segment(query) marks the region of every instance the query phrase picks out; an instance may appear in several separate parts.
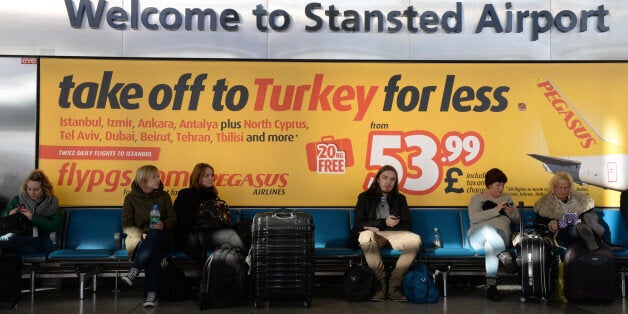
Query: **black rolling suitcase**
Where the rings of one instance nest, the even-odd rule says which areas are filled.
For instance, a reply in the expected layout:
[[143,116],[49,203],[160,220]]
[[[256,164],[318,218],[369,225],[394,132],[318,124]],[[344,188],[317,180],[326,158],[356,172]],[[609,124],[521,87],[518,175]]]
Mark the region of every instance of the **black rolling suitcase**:
[[[521,221],[520,224],[521,246],[519,250],[519,258],[521,265],[521,286],[522,292],[521,301],[524,302],[530,299],[535,299],[540,301],[547,302],[554,289],[557,264],[551,245],[548,239],[542,236],[533,230],[524,230],[523,212],[520,212]],[[523,204],[519,203],[520,210],[523,210]]]
[[19,300],[21,292],[20,286],[21,272],[21,257],[14,254],[4,254],[0,256],[0,309],[11,309],[15,308]]
[[282,209],[272,212],[259,213],[255,215],[252,226],[251,271],[254,287],[254,306],[258,307],[261,302],[288,301],[302,301],[305,307],[310,307],[314,284],[314,228],[312,216],[308,213]]
[[531,298],[546,302],[554,289],[556,268],[556,260],[553,254],[551,245],[547,239],[535,233],[527,233],[522,237],[521,244],[521,269],[522,303]]
[[564,290],[566,298],[570,303],[579,304],[608,304],[613,302],[616,297],[617,280],[614,260],[612,250],[605,246],[601,246],[597,251],[589,251],[584,244],[575,244],[569,247],[565,255],[564,274]]

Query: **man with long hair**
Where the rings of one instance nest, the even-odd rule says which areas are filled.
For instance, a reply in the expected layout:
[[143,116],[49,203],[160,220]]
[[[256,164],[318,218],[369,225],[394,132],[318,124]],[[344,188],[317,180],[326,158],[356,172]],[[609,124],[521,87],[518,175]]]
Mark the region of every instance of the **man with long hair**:
[[[355,210],[355,227],[352,231],[352,238],[353,246],[362,249],[367,263],[374,272],[379,283],[378,288],[372,298],[373,301],[383,301],[387,294],[393,301],[407,301],[401,290],[401,283],[418,252],[421,244],[420,236],[412,232],[410,213],[406,198],[398,189],[398,177],[396,169],[389,165],[385,165],[378,171],[374,180],[369,189],[359,194]],[[385,247],[390,247],[397,250],[402,250],[402,255],[398,258],[395,268],[391,273],[388,285],[386,285],[386,274],[379,250]]]

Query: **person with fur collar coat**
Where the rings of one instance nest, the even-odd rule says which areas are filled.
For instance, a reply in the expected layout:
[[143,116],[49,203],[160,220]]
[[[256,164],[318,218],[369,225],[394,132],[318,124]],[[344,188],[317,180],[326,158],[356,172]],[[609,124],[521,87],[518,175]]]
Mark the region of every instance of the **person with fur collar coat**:
[[604,228],[599,222],[599,218],[594,211],[594,200],[587,195],[574,189],[574,184],[572,176],[566,172],[558,172],[551,179],[549,185],[549,193],[540,198],[534,205],[534,209],[537,214],[537,224],[545,227],[554,237],[555,245],[564,247],[569,244],[578,242],[583,240],[589,250],[598,250]]

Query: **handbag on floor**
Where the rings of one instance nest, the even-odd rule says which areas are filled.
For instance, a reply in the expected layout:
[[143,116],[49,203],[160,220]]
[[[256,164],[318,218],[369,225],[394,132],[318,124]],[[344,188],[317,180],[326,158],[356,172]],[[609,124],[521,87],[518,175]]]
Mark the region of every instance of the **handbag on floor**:
[[557,265],[557,269],[555,281],[555,285],[554,290],[550,298],[553,301],[561,302],[563,303],[567,303],[567,299],[564,292],[564,262],[559,258]]
[[165,301],[183,301],[188,299],[191,294],[191,289],[186,280],[185,274],[183,270],[172,257],[165,257],[161,263],[161,270],[159,280],[159,298]]
[[411,268],[405,276],[402,282],[402,293],[407,297],[409,301],[416,303],[435,303],[439,301],[440,295],[439,291],[436,287],[434,279],[427,266],[423,262],[418,262]]
[[11,254],[0,255],[0,309],[14,309],[19,301],[21,290],[20,286],[21,270],[21,258],[19,255]]
[[368,301],[374,295],[377,281],[373,272],[365,262],[352,264],[345,270],[343,280],[343,285],[342,289],[345,300],[354,302],[361,301]]

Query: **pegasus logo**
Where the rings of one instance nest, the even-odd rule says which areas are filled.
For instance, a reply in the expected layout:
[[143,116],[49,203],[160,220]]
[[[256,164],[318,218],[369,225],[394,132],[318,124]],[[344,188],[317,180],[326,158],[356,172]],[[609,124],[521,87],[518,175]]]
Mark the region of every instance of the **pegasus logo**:
[[566,100],[564,100],[558,91],[554,87],[550,81],[545,81],[537,84],[537,87],[544,88],[546,92],[544,94],[545,98],[549,101],[555,110],[562,118],[566,128],[570,130],[577,139],[578,137],[580,145],[584,148],[589,148],[593,145],[597,145],[597,142],[585,125],[577,116],[577,115],[569,106]]

